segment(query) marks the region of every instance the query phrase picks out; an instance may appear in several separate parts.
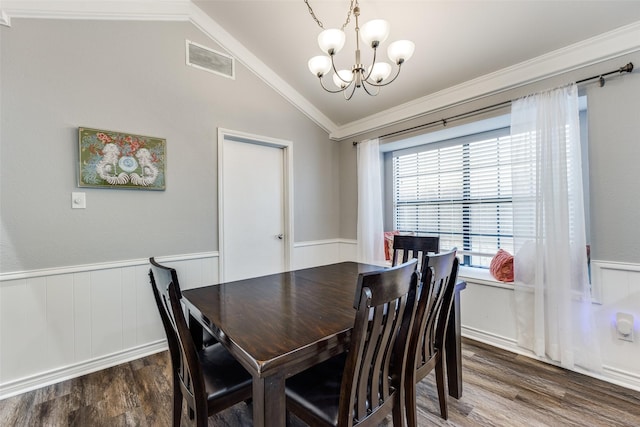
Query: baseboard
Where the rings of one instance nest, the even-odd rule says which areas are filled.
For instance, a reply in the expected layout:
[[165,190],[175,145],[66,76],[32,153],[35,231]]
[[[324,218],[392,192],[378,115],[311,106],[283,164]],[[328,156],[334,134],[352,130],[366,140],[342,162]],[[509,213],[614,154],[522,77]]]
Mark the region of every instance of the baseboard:
[[[75,356],[83,362],[66,364],[41,372],[32,371],[23,377],[0,383],[0,400],[5,398],[110,367],[165,350],[167,343],[163,340],[156,340],[161,336],[147,330],[138,334],[140,345],[134,346],[112,353],[88,359],[86,352]],[[348,239],[328,239],[324,240],[299,242],[294,245],[298,254],[308,259],[308,263],[318,265],[319,261],[337,262],[355,259],[357,241]],[[3,287],[14,285],[10,280],[57,276],[63,274],[69,275],[68,281],[73,284],[73,273],[98,272],[108,269],[119,268],[123,269],[148,264],[148,259],[134,259],[115,262],[0,274],[0,291]],[[467,326],[461,326],[463,336],[501,349],[552,364],[552,361],[539,358],[531,352],[517,346],[515,339]],[[589,372],[575,371],[627,388],[640,391],[640,375],[613,366],[604,366],[602,375],[597,375]],[[188,263],[202,259],[217,258],[218,252],[175,255],[158,258],[164,262]],[[606,268],[596,268],[604,273],[610,269],[618,270],[622,267],[629,271],[629,266],[610,263],[600,263]],[[140,307],[122,307],[123,312],[127,312],[129,317],[139,316]],[[122,286],[138,286],[132,272],[123,275],[128,278]],[[183,267],[188,274],[201,274],[201,266],[197,264],[195,268],[187,266]],[[85,335],[74,337],[79,342],[86,339]],[[18,362],[24,365],[28,361],[21,357]],[[12,346],[3,347],[3,353],[10,350]],[[14,318],[7,318],[2,321],[15,322]],[[86,313],[81,313],[90,321],[91,317]],[[58,306],[54,312],[64,311]],[[124,340],[124,336],[118,336],[118,340]],[[37,286],[46,286],[46,282]],[[147,314],[152,315],[153,308]],[[635,273],[639,268],[632,268]],[[137,311],[129,313],[133,308]],[[105,339],[101,336],[95,339]],[[144,277],[141,281],[146,284]]]
[[519,348],[516,341],[510,338],[505,337],[463,325],[461,329],[462,336],[470,339],[496,347],[501,349],[520,354],[523,349]]
[[[164,335],[154,303],[148,302],[148,258],[79,265],[64,266],[44,269],[0,273],[0,300],[4,294],[18,305],[37,306],[50,315],[44,325],[23,315],[19,310],[0,310],[0,324],[15,324],[14,332],[3,338],[0,368],[5,375],[0,376],[0,399],[19,394],[130,361],[165,349]],[[182,254],[155,257],[161,262],[176,268],[193,283],[217,283],[217,251]],[[301,258],[311,266],[345,261],[343,247],[354,248],[356,243],[339,238],[295,243],[294,259]],[[36,359],[20,355],[20,341],[26,332],[29,339],[37,340],[56,332],[53,328],[60,328],[61,324],[65,325],[64,330],[73,332],[63,335],[68,349],[56,359],[59,363],[44,365]],[[105,293],[104,289],[119,288],[124,292],[134,292],[135,297],[130,299],[94,300],[90,297],[95,290]],[[105,304],[111,307],[110,312],[122,314],[121,318],[106,318],[92,315],[98,304],[101,311]],[[73,297],[63,301],[45,298],[49,292],[63,292]],[[91,347],[92,342],[102,343],[97,350]],[[124,325],[120,328],[111,327],[115,323]],[[42,301],[46,301],[47,307],[38,306]],[[39,334],[28,333],[38,328]]]
[[0,400],[73,378],[88,374],[105,369],[166,350],[168,348],[166,340],[161,340],[108,355],[103,357],[91,359],[83,362],[59,368],[28,377],[6,383],[0,385]]
[[[462,326],[461,331],[462,336],[501,349],[546,363],[557,366],[561,366],[549,359],[539,357],[530,351],[518,346],[515,340],[469,327]],[[602,374],[598,374],[578,368],[573,371],[607,382],[636,391],[640,391],[640,375],[604,365]]]
[[638,391],[640,391],[640,375],[622,370],[612,367],[604,365],[603,367],[604,373],[602,379],[608,382]]

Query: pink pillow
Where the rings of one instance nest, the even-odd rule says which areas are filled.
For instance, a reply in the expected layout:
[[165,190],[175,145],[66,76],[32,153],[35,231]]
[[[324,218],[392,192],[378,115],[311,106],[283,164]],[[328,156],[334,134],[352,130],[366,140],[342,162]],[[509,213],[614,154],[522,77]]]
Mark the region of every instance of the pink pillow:
[[384,244],[385,259],[388,261],[392,259],[393,247],[394,235],[397,235],[401,233],[398,231],[388,231],[384,233],[385,246]]
[[490,272],[494,278],[500,281],[505,282],[513,282],[514,278],[514,257],[510,254],[502,249],[500,249],[491,261],[490,266]]

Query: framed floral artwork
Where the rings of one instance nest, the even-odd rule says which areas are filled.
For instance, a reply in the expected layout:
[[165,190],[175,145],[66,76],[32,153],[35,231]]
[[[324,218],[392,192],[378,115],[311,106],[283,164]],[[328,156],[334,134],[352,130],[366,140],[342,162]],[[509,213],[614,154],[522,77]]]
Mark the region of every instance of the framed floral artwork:
[[164,190],[166,183],[165,171],[166,161],[166,140],[158,138],[112,131],[79,127],[79,166],[78,187],[120,188],[155,190]]

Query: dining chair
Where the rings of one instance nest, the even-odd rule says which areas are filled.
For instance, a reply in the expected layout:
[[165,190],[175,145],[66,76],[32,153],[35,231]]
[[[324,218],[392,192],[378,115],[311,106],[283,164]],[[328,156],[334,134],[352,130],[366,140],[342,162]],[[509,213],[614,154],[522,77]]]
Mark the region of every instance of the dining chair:
[[416,306],[415,319],[409,340],[407,370],[405,384],[407,423],[409,427],[417,427],[416,390],[416,384],[435,369],[436,384],[441,415],[444,420],[448,418],[444,349],[447,325],[452,304],[457,277],[458,267],[458,260],[456,256],[456,249],[425,257],[424,275]]
[[404,264],[388,269],[359,274],[354,304],[356,312],[348,351],[289,378],[286,383],[286,402],[288,413],[292,413],[311,426],[349,427],[354,426],[378,426],[389,413],[393,413],[393,425],[402,427],[404,414],[403,368],[406,363],[409,330],[414,316],[418,277],[416,271],[417,260],[412,260]]
[[158,264],[154,258],[150,258],[151,267],[149,271],[150,282],[167,337],[173,373],[173,426],[178,427],[181,423],[182,407],[183,399],[187,404],[189,419],[194,420],[197,427],[207,426],[208,417],[240,402],[250,400],[252,393],[252,377],[219,342],[198,350],[191,336],[184,314],[177,273],[175,269]]
[[415,258],[419,260],[418,265],[418,271],[420,271],[421,275],[424,274],[424,267],[423,258],[429,253],[439,253],[439,236],[422,236],[400,235],[394,235],[393,245],[392,264],[394,266],[406,262],[410,259]]

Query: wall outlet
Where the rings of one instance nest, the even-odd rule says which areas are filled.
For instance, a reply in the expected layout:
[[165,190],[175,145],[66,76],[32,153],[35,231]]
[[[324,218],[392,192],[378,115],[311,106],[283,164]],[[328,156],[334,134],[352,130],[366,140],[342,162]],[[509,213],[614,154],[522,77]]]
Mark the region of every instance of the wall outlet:
[[634,319],[631,314],[623,313],[616,313],[616,330],[618,339],[633,342],[634,340]]

